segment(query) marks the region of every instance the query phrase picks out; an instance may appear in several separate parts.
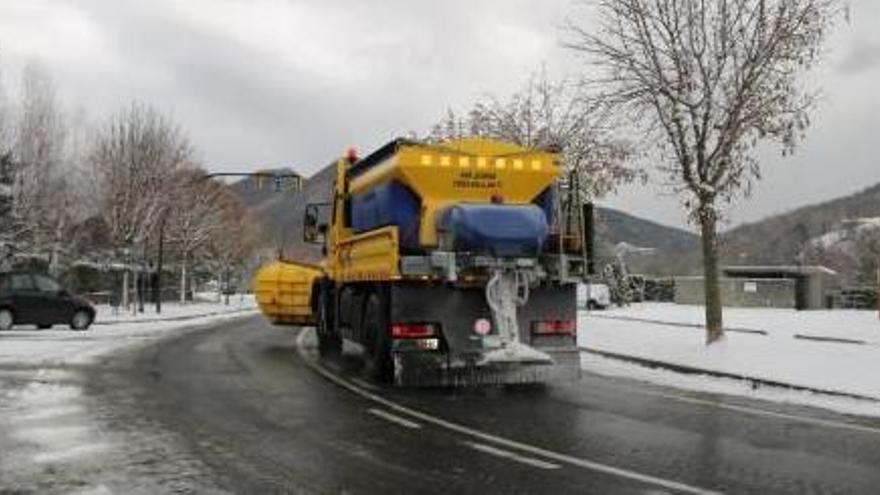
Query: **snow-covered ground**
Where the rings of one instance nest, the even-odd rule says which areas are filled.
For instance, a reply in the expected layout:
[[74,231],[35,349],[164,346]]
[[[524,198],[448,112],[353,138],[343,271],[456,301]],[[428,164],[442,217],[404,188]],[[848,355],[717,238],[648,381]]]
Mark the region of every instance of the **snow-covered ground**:
[[17,327],[11,331],[0,332],[0,365],[9,364],[35,366],[55,366],[67,364],[85,364],[97,357],[121,348],[158,339],[167,333],[196,325],[206,324],[240,316],[245,312],[256,312],[253,296],[231,298],[229,306],[219,303],[202,301],[183,305],[171,303],[163,304],[161,314],[156,314],[152,306],[145,307],[144,313],[116,312],[108,306],[97,306],[96,320],[89,330],[81,332],[71,331],[67,326],[57,326],[47,330],[38,330],[33,327]]
[[[802,335],[860,340],[880,345],[880,321],[877,311],[855,310],[831,310],[797,311],[788,309],[766,308],[725,308],[723,314],[725,328],[741,328],[766,331],[775,337],[792,337],[796,334]],[[704,310],[703,306],[682,305],[667,303],[641,303],[622,308],[615,307],[607,310],[593,313],[599,317],[633,318],[685,324],[700,325],[704,324]]]
[[[700,325],[703,321],[703,307],[668,304],[644,303],[602,312],[582,312],[579,319],[578,345],[592,349],[667,363],[778,382],[814,389],[833,391],[875,398],[878,402],[833,397],[807,392],[768,388],[754,389],[749,382],[683,374],[636,365],[588,354],[581,357],[584,368],[601,374],[626,376],[656,383],[695,390],[743,395],[784,402],[812,405],[851,413],[880,416],[880,322],[875,311],[798,311],[779,309],[730,308],[725,310],[725,327],[766,331],[766,335],[751,333],[729,332],[723,341],[708,347],[704,345],[703,329],[681,325]],[[866,342],[859,344],[805,340],[796,335],[827,337]]]
[[[184,305],[165,303],[159,316],[150,305],[143,314],[115,313],[108,307],[99,307],[95,324],[88,331],[76,332],[60,325],[46,331],[26,327],[0,333],[0,485],[0,492],[43,493],[144,493],[206,491],[198,476],[204,470],[195,460],[183,457],[173,440],[158,431],[126,431],[127,425],[107,426],[114,421],[112,417],[102,419],[103,410],[113,404],[97,404],[83,392],[87,375],[81,372],[81,366],[95,362],[96,358],[127,348],[155,341],[172,333],[188,331],[206,325],[256,312],[253,297],[233,297],[228,305],[202,301]],[[161,467],[161,477],[150,472],[151,466]]]

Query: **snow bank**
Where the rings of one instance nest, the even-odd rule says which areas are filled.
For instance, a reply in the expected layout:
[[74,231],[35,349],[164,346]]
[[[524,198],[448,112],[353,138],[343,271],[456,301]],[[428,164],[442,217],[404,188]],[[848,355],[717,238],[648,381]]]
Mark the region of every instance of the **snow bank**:
[[[875,312],[855,311],[835,311],[799,312],[791,310],[738,308],[725,310],[725,326],[765,330],[767,335],[729,332],[723,341],[708,347],[704,346],[704,332],[699,328],[684,327],[677,324],[702,324],[702,307],[647,303],[605,312],[581,313],[579,320],[578,344],[593,349],[684,366],[786,383],[797,386],[865,396],[880,399],[880,323]],[[686,382],[689,388],[716,392],[720,382],[716,378],[688,376],[686,380],[679,373],[659,372],[636,365],[617,363],[612,365],[605,360],[586,355],[583,360],[584,369],[604,374],[623,375],[666,385],[679,386]],[[795,339],[795,335],[817,335],[867,341],[865,345]],[[802,393],[789,393],[767,398],[786,402],[807,403]],[[880,403],[870,403],[846,410],[864,414],[866,409],[880,417]],[[724,386],[731,393],[753,395],[750,388]],[[669,322],[669,324],[617,319],[634,318]]]
[[749,382],[727,378],[721,378],[712,376],[684,374],[665,369],[649,368],[606,357],[584,354],[582,358],[582,366],[591,372],[607,376],[620,376],[664,386],[669,386],[684,390],[707,393],[740,396],[761,400],[822,408],[841,413],[880,417],[880,407],[874,402],[845,397],[839,397],[805,391],[775,387],[755,387]]

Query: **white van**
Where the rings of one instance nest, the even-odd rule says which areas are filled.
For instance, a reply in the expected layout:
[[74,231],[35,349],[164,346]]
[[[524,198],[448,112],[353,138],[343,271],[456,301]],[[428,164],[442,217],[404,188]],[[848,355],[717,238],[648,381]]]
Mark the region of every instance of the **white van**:
[[600,283],[579,283],[577,289],[577,304],[579,308],[596,309],[606,309],[611,303],[610,291],[607,285]]

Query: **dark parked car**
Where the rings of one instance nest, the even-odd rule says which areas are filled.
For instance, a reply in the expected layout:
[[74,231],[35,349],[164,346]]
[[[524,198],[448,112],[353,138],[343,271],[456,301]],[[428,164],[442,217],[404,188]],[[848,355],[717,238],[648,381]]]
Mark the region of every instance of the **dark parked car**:
[[86,330],[94,320],[95,310],[87,300],[69,293],[57,281],[46,275],[28,272],[0,273],[0,330],[10,330],[13,325],[32,324],[42,328],[48,328],[55,324],[68,324],[73,330]]

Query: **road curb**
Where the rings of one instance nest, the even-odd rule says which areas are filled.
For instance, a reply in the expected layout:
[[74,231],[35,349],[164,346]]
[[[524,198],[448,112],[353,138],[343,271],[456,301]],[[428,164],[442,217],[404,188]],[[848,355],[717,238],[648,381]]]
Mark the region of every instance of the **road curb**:
[[751,384],[754,390],[762,386],[781,388],[791,390],[808,392],[830,396],[880,403],[880,398],[845,392],[810,387],[733,373],[723,372],[649,359],[631,356],[613,352],[595,349],[579,345],[579,350],[587,353],[640,365],[649,368],[659,368],[690,375],[706,375],[721,378],[733,379],[747,382]]
[[813,335],[799,334],[794,334],[793,336],[795,339],[817,341],[821,342],[840,343],[858,345],[868,345],[868,342],[863,340],[851,339],[835,337],[829,337]]

